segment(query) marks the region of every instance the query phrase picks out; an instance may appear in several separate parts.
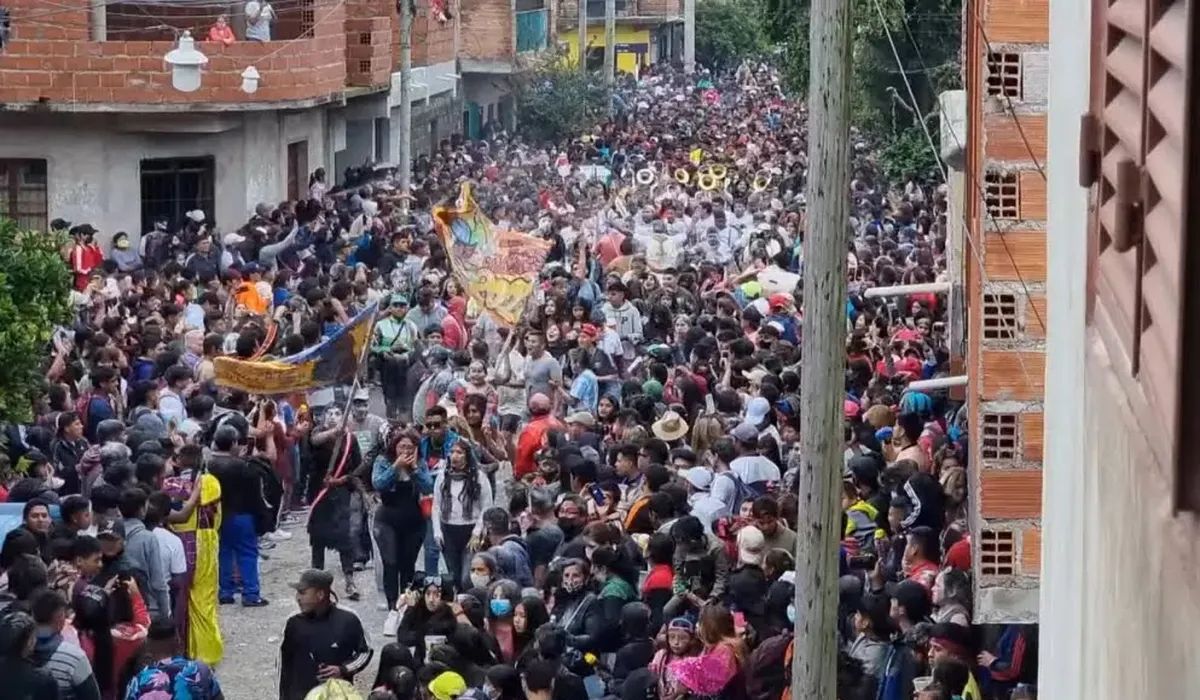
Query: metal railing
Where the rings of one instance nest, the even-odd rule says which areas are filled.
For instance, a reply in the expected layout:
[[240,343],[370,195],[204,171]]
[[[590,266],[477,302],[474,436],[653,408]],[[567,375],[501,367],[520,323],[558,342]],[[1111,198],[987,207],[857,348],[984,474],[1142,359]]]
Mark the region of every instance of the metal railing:
[[541,51],[547,47],[549,32],[548,22],[549,12],[547,8],[515,12],[516,38],[517,53]]

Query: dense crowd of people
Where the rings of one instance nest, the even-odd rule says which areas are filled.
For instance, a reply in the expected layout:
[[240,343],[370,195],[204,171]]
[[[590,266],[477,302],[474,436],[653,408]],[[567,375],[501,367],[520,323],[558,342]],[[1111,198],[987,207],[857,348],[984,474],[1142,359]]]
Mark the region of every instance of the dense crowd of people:
[[[374,663],[371,700],[574,700],[578,698],[778,700],[790,694],[796,538],[804,518],[795,495],[800,453],[806,130],[804,107],[784,98],[771,68],[746,64],[728,76],[686,75],[661,66],[620,83],[612,120],[547,149],[502,131],[482,142],[450,141],[415,162],[412,197],[397,191],[391,172],[366,166],[345,172],[339,187],[318,169],[305,200],[259,205],[246,223],[223,232],[199,209],[180,222],[160,220],[136,241],[118,232],[104,253],[92,226],[56,220],[51,227],[71,233],[77,324],[56,333],[35,422],[8,430],[12,470],[0,484],[0,500],[21,504],[22,523],[5,536],[0,554],[0,660],[6,697],[151,700],[223,698],[215,670],[224,656],[219,607],[264,605],[258,564],[303,524],[313,568],[294,574],[298,613],[288,620],[280,648],[279,698],[350,697]],[[932,294],[867,298],[867,288],[940,281],[946,273],[945,193],[940,188],[882,181],[866,145],[855,147],[848,277],[838,698],[1009,700],[1034,698],[1036,631],[1027,626],[973,626],[962,403],[907,385],[947,373],[946,298]],[[455,196],[465,181],[498,229],[534,233],[551,245],[519,324],[505,324],[464,291],[430,211]],[[220,386],[215,360],[288,357],[320,343],[374,304],[380,309],[358,382],[287,396],[252,396]],[[359,618],[338,600],[359,601],[365,586],[377,586],[390,612],[377,655]],[[328,550],[337,554],[336,576],[325,569]]]

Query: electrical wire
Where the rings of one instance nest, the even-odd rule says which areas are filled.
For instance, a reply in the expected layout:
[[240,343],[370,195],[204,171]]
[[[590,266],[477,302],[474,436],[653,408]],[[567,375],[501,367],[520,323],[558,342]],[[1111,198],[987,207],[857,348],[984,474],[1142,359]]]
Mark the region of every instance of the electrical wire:
[[[894,58],[898,67],[902,69],[900,73],[908,93],[913,102],[912,106],[944,182],[949,182],[948,174],[937,147],[926,123],[926,116],[922,114],[907,74],[903,69],[903,65],[879,0],[873,0]],[[1016,262],[1004,239],[1003,233],[999,238],[1004,244],[1004,249],[1026,298],[1027,307],[1033,311],[1044,332],[1049,331],[1032,300],[1032,296]],[[963,222],[964,226],[963,230],[968,239],[969,246],[977,261],[981,280],[981,289],[987,282],[984,262],[981,251],[970,231],[970,226],[964,213]],[[1017,352],[1016,357],[1027,382],[1036,386],[1024,361],[1023,353]],[[1002,314],[1000,320],[1011,340],[1017,338],[1016,328],[1010,326]],[[997,222],[984,205],[984,211],[995,227]],[[951,129],[959,148],[963,146]],[[939,101],[939,107],[942,111],[943,119],[947,117]],[[980,188],[978,193],[983,200],[983,193]],[[927,80],[930,75],[926,72]]]
[[[905,29],[918,61],[927,79],[930,83],[931,87],[934,87],[930,72],[921,53],[920,48],[912,34],[907,19],[901,16],[901,24]],[[1028,288],[1024,280],[1008,245],[1006,238],[1003,233],[998,233],[998,237],[1013,268],[1014,272],[1017,276],[1019,282],[1025,291],[1026,296],[1029,296]],[[1031,159],[1041,172],[1041,167],[1034,153],[1025,137],[1019,121],[1015,119],[1015,111],[1012,115],[1020,133],[1026,149]],[[986,207],[986,198],[982,189],[976,184],[976,188],[980,197],[980,200],[985,202],[984,211],[990,220],[994,228],[999,232],[1000,229],[995,219]],[[965,150],[965,147],[954,130],[950,129],[949,131],[957,147],[961,150]],[[1038,322],[1042,325],[1043,329],[1049,330],[1036,307],[1030,304],[1030,307],[1033,311]],[[943,120],[949,121],[949,115],[947,115],[939,100],[937,104]],[[1045,174],[1042,170],[1043,181],[1045,178]],[[879,0],[875,0],[877,7]],[[909,92],[911,97],[912,92],[910,88]],[[914,100],[914,108],[917,106]],[[926,135],[929,136],[927,128]],[[932,147],[932,140],[930,140]]]
[[[1048,178],[1040,161],[1032,148],[1010,97],[1007,92],[1001,91],[1001,95],[1005,100],[1007,111],[1017,128],[1019,135],[1032,162],[1044,181]],[[977,3],[967,0],[968,4],[971,8],[971,19],[978,30],[989,55],[994,52],[978,13]]]

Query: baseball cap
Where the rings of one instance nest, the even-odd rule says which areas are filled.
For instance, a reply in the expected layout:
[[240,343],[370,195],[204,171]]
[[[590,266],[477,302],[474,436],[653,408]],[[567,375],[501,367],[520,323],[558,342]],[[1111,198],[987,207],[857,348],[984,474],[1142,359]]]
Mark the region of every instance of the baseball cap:
[[731,436],[737,441],[745,443],[756,443],[759,435],[759,430],[755,426],[748,423],[741,423],[731,431]]
[[446,671],[440,674],[429,683],[428,688],[435,700],[453,700],[466,692],[467,686],[463,677],[459,674],[452,671]]
[[714,477],[711,471],[707,468],[698,466],[689,468],[682,473],[685,480],[694,487],[702,491],[706,491],[711,487]]
[[331,590],[334,582],[333,575],[325,571],[317,569],[307,569],[300,573],[299,579],[296,582],[289,584],[291,588],[300,591],[313,589],[326,590]]
[[567,416],[565,422],[568,424],[578,424],[589,428],[595,426],[595,419],[588,411],[577,411]]
[[73,222],[60,218],[56,218],[50,222],[50,226],[51,230],[58,231],[67,230],[71,228]]
[[409,306],[409,301],[407,296],[401,293],[395,293],[391,295],[389,302],[391,306]]

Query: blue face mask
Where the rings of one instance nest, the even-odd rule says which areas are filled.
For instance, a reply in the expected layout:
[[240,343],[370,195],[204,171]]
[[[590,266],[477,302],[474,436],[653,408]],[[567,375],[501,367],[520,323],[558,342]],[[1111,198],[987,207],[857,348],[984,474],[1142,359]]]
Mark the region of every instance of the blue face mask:
[[492,599],[489,605],[491,613],[495,616],[502,617],[510,615],[512,611],[512,602],[506,599]]
[[796,609],[794,604],[788,604],[786,613],[789,623],[795,624]]

